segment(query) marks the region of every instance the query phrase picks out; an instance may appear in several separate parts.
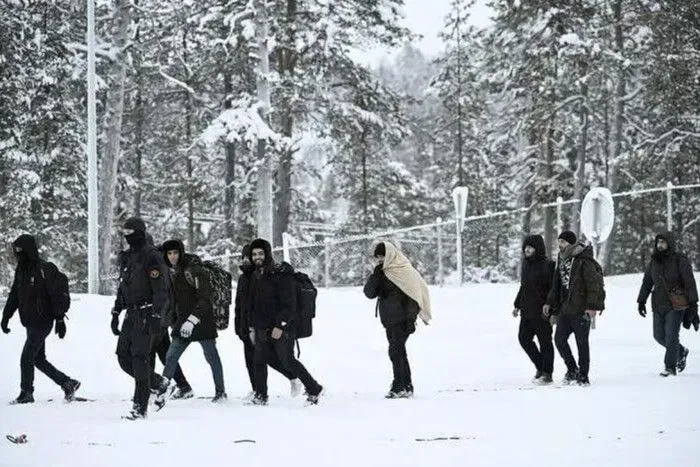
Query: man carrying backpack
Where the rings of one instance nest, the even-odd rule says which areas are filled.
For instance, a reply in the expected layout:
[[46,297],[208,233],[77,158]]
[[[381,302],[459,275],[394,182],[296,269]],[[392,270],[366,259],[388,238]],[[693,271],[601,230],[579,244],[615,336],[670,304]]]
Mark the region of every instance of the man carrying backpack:
[[[242,342],[244,347],[244,358],[252,389],[246,400],[250,403],[255,395],[255,385],[254,362],[255,346],[251,338],[252,334],[250,329],[253,327],[252,320],[252,314],[250,308],[243,298],[247,296],[247,289],[250,283],[250,278],[255,268],[250,259],[251,252],[250,245],[246,244],[242,250],[240,267],[241,273],[237,282],[235,302],[235,313],[234,317],[235,325],[235,331]],[[268,355],[268,365],[281,374],[290,381],[290,393],[291,397],[297,397],[301,392],[302,384],[300,380],[292,375],[281,363],[276,353],[273,352]]]
[[120,307],[112,311],[111,331],[119,336],[116,352],[121,369],[134,378],[135,386],[132,410],[123,418],[129,420],[137,420],[146,418],[152,384],[160,389],[167,386],[167,380],[154,373],[150,363],[151,352],[156,342],[161,336],[164,321],[169,308],[168,271],[158,250],[147,244],[145,223],[139,218],[132,217],[126,220],[121,231],[129,246],[127,250],[120,252],[118,257],[119,275],[118,304],[127,311],[120,331],[119,324]]
[[16,404],[34,403],[34,368],[37,368],[63,389],[66,401],[72,400],[81,383],[72,379],[57,369],[46,359],[45,342],[55,324],[55,331],[62,340],[67,332],[64,317],[70,303],[66,279],[54,264],[40,259],[36,242],[33,236],[24,234],[13,242],[13,252],[17,260],[17,264],[13,284],[0,321],[0,327],[5,334],[10,332],[9,321],[19,308],[20,320],[27,331],[27,336],[20,360],[21,372],[21,390],[19,396],[11,403]]
[[685,370],[689,350],[679,343],[680,325],[685,321],[689,324],[695,322],[697,327],[698,299],[697,287],[690,262],[686,256],[676,251],[674,238],[671,232],[656,235],[652,258],[646,270],[637,300],[639,315],[646,317],[646,302],[650,292],[652,296],[653,330],[654,339],[666,349],[664,359],[665,369],[659,374],[664,377],[675,375]]
[[294,357],[294,345],[296,340],[297,302],[296,289],[293,268],[286,263],[274,264],[270,243],[265,240],[256,238],[251,244],[251,261],[255,268],[250,277],[250,283],[242,298],[251,311],[252,323],[250,336],[255,345],[254,364],[255,395],[251,401],[252,405],[266,405],[268,400],[267,375],[267,366],[271,360],[273,354],[278,357],[283,367],[289,371],[292,376],[301,380],[307,392],[307,405],[314,405],[318,403],[323,388],[309,373],[302,363]]
[[[217,332],[211,299],[212,291],[208,273],[197,256],[185,253],[183,241],[177,240],[169,240],[162,245],[165,263],[170,269],[170,279],[174,288],[175,302],[173,321],[172,341],[167,354],[163,375],[169,382],[174,375],[180,358],[191,342],[199,342],[204,352],[204,356],[211,369],[215,387],[215,394],[212,401],[216,403],[228,399],[225,390],[222,364],[216,345]],[[155,404],[162,408],[177,387],[174,383],[161,388]]]

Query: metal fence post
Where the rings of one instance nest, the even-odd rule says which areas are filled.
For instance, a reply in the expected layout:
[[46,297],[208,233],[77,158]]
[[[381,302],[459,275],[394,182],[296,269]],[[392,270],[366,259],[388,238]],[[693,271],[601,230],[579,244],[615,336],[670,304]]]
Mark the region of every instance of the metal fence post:
[[[442,238],[441,225],[436,225],[437,233],[437,243],[438,265],[438,277],[437,277],[439,285],[444,285],[444,276],[443,253],[443,243]],[[437,217],[437,223],[440,224],[442,223],[442,219]]]
[[287,232],[283,232],[282,234],[283,260],[284,261],[291,264],[290,257],[290,236]]
[[562,211],[563,203],[563,199],[561,196],[557,197],[557,204],[556,208],[557,216],[557,230],[555,233],[555,237],[556,237],[562,232],[563,228]]
[[668,182],[667,185],[666,195],[667,197],[667,229],[670,233],[673,229],[673,210],[672,191],[674,186],[672,182]]

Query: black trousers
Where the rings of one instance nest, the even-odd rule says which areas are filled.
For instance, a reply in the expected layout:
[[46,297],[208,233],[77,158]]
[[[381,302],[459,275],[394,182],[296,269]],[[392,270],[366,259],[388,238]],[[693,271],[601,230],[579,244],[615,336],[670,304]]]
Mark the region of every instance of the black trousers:
[[[568,315],[561,313],[557,318],[557,325],[555,335],[555,343],[558,350],[567,367],[567,371],[574,371],[578,370],[581,376],[587,377],[589,372],[590,364],[590,360],[589,337],[591,322],[587,315]],[[578,368],[570,347],[568,343],[568,337],[574,333],[578,350]]]
[[[163,366],[166,364],[168,352],[171,342],[167,327],[162,331],[162,337],[156,342],[151,354],[151,368],[155,370],[155,360],[157,355]],[[173,378],[175,381],[178,388],[183,389],[192,389],[183,372],[178,362]]]
[[304,386],[308,395],[318,395],[322,389],[318,382],[313,378],[303,364],[296,359],[294,352],[295,337],[291,332],[285,331],[280,339],[274,340],[270,334],[271,330],[256,330],[255,342],[254,365],[254,390],[259,396],[267,397],[268,393],[267,380],[267,367],[275,357],[279,359],[281,366],[288,371],[292,379],[299,378]]
[[412,384],[411,372],[406,349],[406,343],[409,336],[415,329],[407,323],[400,323],[402,324],[393,325],[386,328],[386,334],[389,344],[388,351],[393,370],[393,379],[391,387],[391,391],[396,392],[413,389]]
[[[524,317],[521,317],[518,338],[521,346],[535,366],[537,370],[549,374],[553,373],[554,349],[552,338],[553,329],[549,321],[539,317],[533,319]],[[539,343],[539,350],[534,341],[535,335]]]
[[[255,350],[255,346],[248,337],[244,338],[241,338],[244,346],[244,358],[252,389],[255,391],[255,366],[254,362]],[[288,379],[294,379],[294,377],[290,371],[283,367],[276,352],[269,353],[268,365]]]
[[27,328],[27,337],[21,355],[20,363],[21,373],[21,390],[32,394],[34,390],[34,369],[36,368],[47,376],[55,383],[61,386],[69,380],[69,377],[57,369],[47,360],[45,352],[45,341],[53,327],[53,321],[40,326]]
[[160,330],[155,331],[148,325],[147,312],[135,310],[128,311],[123,322],[117,345],[117,352],[118,361],[122,369],[135,380],[134,401],[145,413],[150,395],[150,389],[156,386],[160,378],[155,374],[150,362],[151,352],[158,340],[162,337]]

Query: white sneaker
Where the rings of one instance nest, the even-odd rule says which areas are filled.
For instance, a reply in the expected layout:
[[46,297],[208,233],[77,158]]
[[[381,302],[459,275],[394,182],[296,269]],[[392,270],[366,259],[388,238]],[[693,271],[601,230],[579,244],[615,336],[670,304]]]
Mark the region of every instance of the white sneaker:
[[290,380],[290,394],[292,398],[294,398],[300,395],[302,391],[303,385],[300,379],[298,378]]

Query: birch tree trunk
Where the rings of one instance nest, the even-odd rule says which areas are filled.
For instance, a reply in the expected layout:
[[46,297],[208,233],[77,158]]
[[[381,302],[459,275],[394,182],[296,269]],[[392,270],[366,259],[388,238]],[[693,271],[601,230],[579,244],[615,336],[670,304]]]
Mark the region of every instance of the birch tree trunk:
[[[254,0],[255,22],[255,31],[258,54],[258,66],[256,82],[257,94],[259,102],[261,118],[267,123],[269,119],[270,102],[269,75],[269,51],[268,47],[269,27],[266,0]],[[262,139],[258,139],[256,152],[258,159],[261,163],[258,173],[257,186],[257,236],[272,241],[273,227],[273,202],[272,183],[273,171],[271,155],[266,151],[266,142]]]
[[[120,145],[122,130],[122,120],[124,108],[124,88],[127,70],[127,65],[124,52],[127,45],[129,28],[131,19],[130,2],[126,0],[115,0],[115,6],[113,18],[114,33],[112,46],[114,50],[114,60],[111,65],[109,82],[111,83],[106,96],[103,135],[104,148],[101,162],[99,202],[100,208],[99,220],[100,228],[100,269],[106,276],[112,270],[111,257],[113,252],[112,239],[112,227],[114,220],[114,211],[118,170],[121,153]],[[100,287],[101,293],[108,293],[108,282],[100,281]]]

